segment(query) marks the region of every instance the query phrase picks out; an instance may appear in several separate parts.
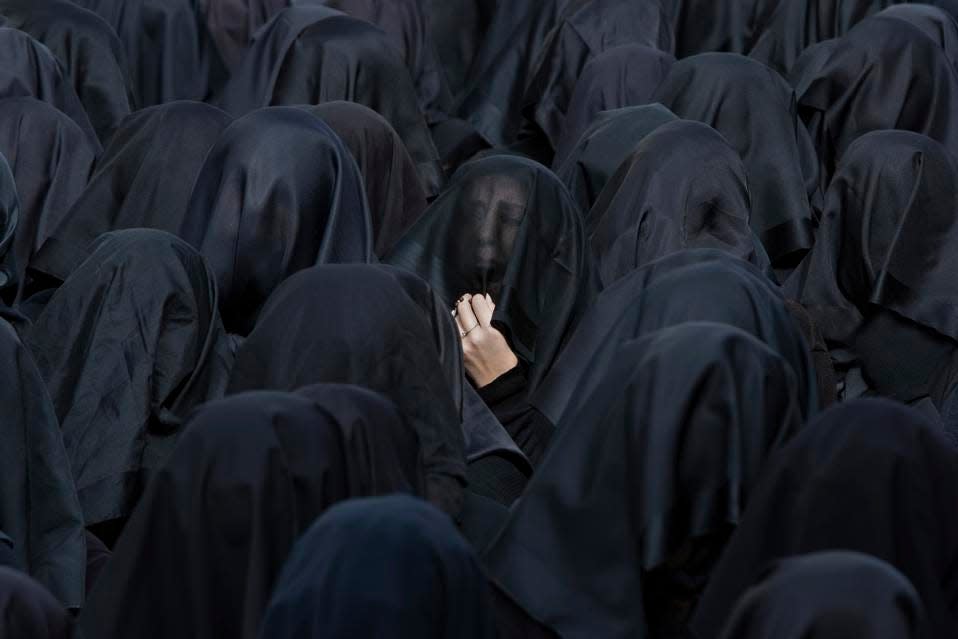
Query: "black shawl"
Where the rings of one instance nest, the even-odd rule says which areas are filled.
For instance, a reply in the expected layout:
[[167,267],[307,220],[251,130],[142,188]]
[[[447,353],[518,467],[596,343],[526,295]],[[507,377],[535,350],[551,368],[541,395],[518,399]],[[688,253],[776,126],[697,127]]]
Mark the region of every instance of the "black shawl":
[[234,122],[224,131],[210,152],[194,186],[180,235],[203,253],[216,276],[224,320],[229,331],[246,335],[252,328],[259,309],[276,287],[287,277],[301,269],[322,263],[367,262],[373,259],[373,234],[361,176],[354,159],[335,133],[318,118],[298,108],[280,107],[259,110]]
[[[86,556],[82,514],[68,458],[54,408],[30,351],[22,344],[12,326],[0,319],[0,349],[8,376],[2,387],[5,415],[0,432],[0,466],[3,470],[3,480],[0,484],[0,526],[12,542],[13,566],[33,576],[55,596],[63,607],[79,608],[83,605]],[[0,627],[0,635],[7,636]]]
[[205,0],[71,0],[101,16],[117,33],[126,53],[133,88],[139,107],[146,107],[177,100],[203,100],[209,98],[226,80],[226,69],[203,19],[200,4]]
[[151,471],[162,464],[181,430],[184,419],[195,406],[224,393],[233,354],[218,314],[215,279],[200,255],[181,240],[158,230],[125,230],[100,237],[91,255],[54,294],[25,339],[35,356],[56,410],[87,525],[123,518],[131,512]]
[[273,587],[297,538],[332,504],[354,497],[402,492],[420,493],[422,479],[416,434],[404,424],[394,405],[381,396],[355,387],[331,385],[303,389],[301,393],[250,393],[207,404],[194,413],[168,463],[155,475],[81,615],[80,628],[85,637],[101,639],[170,639],[188,637],[196,639],[255,639]]
[[385,119],[371,109],[352,102],[336,101],[305,109],[325,122],[337,135],[352,154],[363,178],[375,240],[375,252],[377,256],[384,256],[422,214],[427,207],[427,197],[419,179],[415,164],[398,135]]
[[[760,26],[761,32],[756,34],[756,40],[749,53],[750,57],[760,61],[784,75],[788,74],[806,49],[823,41],[843,36],[860,21],[901,0],[803,0],[799,2],[785,0],[779,2],[774,12],[766,18],[766,23]],[[879,45],[880,41],[874,41],[874,45]]]
[[821,415],[769,461],[766,472],[701,601],[692,625],[696,637],[710,637],[728,621],[735,603],[770,562],[795,555],[826,550],[846,550],[862,552],[888,562],[912,582],[923,601],[929,622],[927,638],[953,637],[958,623],[958,548],[953,541],[958,518],[958,453],[947,441],[938,427],[905,406],[883,400],[865,400],[842,404]]
[[278,288],[264,307],[255,328],[239,349],[228,389],[231,394],[248,390],[294,390],[314,383],[340,383],[359,384],[390,397],[418,434],[429,499],[453,515],[459,512],[465,474],[464,447],[455,385],[463,382],[450,374],[433,332],[434,327],[392,274],[372,265],[326,265],[300,271]]
[[331,508],[306,532],[294,548],[274,592],[259,639],[351,639],[357,637],[387,637],[415,639],[492,639],[495,635],[486,579],[474,552],[445,515],[423,501],[404,496],[395,496],[354,500]]
[[594,123],[581,135],[574,148],[570,150],[562,164],[555,169],[558,176],[566,185],[582,210],[586,212],[590,210],[608,181],[620,166],[646,136],[660,126],[678,119],[669,110],[658,104],[627,107],[597,114]]
[[[694,599],[731,526],[739,523],[768,455],[799,430],[802,423],[791,365],[750,335],[732,327],[708,323],[686,323],[619,345],[607,364],[591,371],[597,382],[589,391],[578,395],[575,408],[562,417],[557,438],[505,527],[482,557],[496,583],[533,617],[563,637],[641,638],[661,635],[664,612],[680,590],[675,581],[699,582],[680,594]],[[708,555],[694,560],[682,556]]]
[[22,31],[3,26],[0,30],[0,59],[6,61],[0,73],[0,98],[19,97],[32,97],[50,104],[68,116],[82,129],[98,153],[101,149],[100,142],[88,116],[69,79],[65,75],[60,63],[49,49]]
[[896,569],[884,561],[861,553],[842,551],[824,551],[781,560],[768,567],[757,582],[739,600],[722,635],[722,639],[828,639],[834,637],[854,637],[858,639],[919,639],[925,631],[924,605],[910,581]]
[[580,323],[550,375],[532,397],[531,403],[554,424],[558,424],[576,395],[589,393],[597,382],[591,371],[604,369],[622,342],[687,321],[706,321],[731,325],[756,337],[785,359],[792,368],[798,388],[797,395],[803,418],[809,418],[818,408],[815,374],[809,354],[809,348],[788,310],[782,292],[755,267],[722,251],[699,249],[679,252],[661,259],[625,277],[601,293]]
[[204,23],[209,31],[224,62],[230,71],[234,71],[240,62],[254,34],[276,14],[290,5],[290,0],[201,0],[200,4]]
[[[884,395],[909,403],[927,397],[940,410],[957,376],[948,370],[958,355],[958,289],[953,274],[958,265],[958,164],[946,149],[929,138],[911,132],[886,131],[867,134],[853,143],[843,157],[827,194],[826,209],[814,250],[786,285],[787,292],[806,307],[825,338],[841,375],[860,365],[867,384]],[[844,387],[845,397],[859,395],[853,376]]]
[[921,133],[944,144],[952,153],[958,152],[958,76],[941,46],[918,28],[900,19],[874,16],[862,22],[841,38],[824,42],[806,50],[793,69],[790,78],[798,98],[799,112],[817,148],[823,172],[823,184],[828,184],[842,155],[855,140],[872,130],[899,129]]
[[67,0],[0,0],[0,17],[4,25],[24,31],[48,47],[61,63],[101,142],[106,144],[119,124],[136,106],[130,81],[126,57],[121,43],[113,28],[97,15]]
[[774,265],[784,269],[794,266],[812,245],[814,223],[821,203],[818,163],[811,141],[798,116],[794,91],[779,75],[764,65],[739,55],[718,53],[698,55],[676,63],[657,92],[655,101],[660,102],[680,117],[701,121],[718,130],[741,155],[748,173],[752,207],[752,227],[761,240]]
[[669,53],[673,50],[672,30],[669,12],[661,0],[589,0],[564,16],[549,35],[536,62],[523,101],[522,111],[528,125],[535,127],[544,134],[551,148],[555,150],[561,135],[573,92],[586,64],[597,55],[614,47],[627,44],[642,45]]
[[437,195],[443,180],[438,154],[419,106],[416,89],[400,56],[385,33],[371,24],[322,6],[298,6],[282,11],[256,34],[240,67],[234,72],[221,100],[222,106],[236,117],[269,105],[300,105],[342,100],[360,103],[382,115],[398,133],[416,164],[428,196]]
[[65,217],[86,186],[94,165],[96,151],[80,128],[68,117],[49,104],[28,97],[0,100],[0,152],[8,161],[15,180],[21,210],[14,249],[19,281],[23,281],[24,271],[36,252]]
[[956,16],[943,9],[926,4],[904,4],[892,6],[878,14],[879,17],[899,19],[909,23],[923,32],[934,40],[942,49],[954,69],[958,72],[958,22]]
[[585,236],[580,212],[562,184],[548,169],[532,161],[513,156],[493,156],[468,163],[457,172],[449,187],[387,257],[386,262],[415,272],[431,284],[450,309],[463,294],[490,293],[496,305],[494,322],[506,337],[520,361],[529,367],[529,382],[534,386],[546,375],[575,324],[594,294],[592,259]]
[[609,286],[622,277],[652,261],[683,249],[706,248],[719,249],[757,264],[761,269],[768,266],[767,256],[749,227],[750,203],[745,168],[739,156],[715,130],[701,123],[681,120],[660,126],[641,141],[608,182],[587,217],[586,229],[593,252],[597,259],[599,278],[603,286]]
[[89,256],[90,243],[102,234],[110,231],[137,228],[157,229],[177,234],[184,225],[192,187],[210,150],[230,121],[225,113],[214,107],[194,102],[175,102],[138,111],[124,120],[100,158],[90,182],[67,215],[61,215],[40,239],[44,241],[31,267],[62,282]]
[[5,158],[0,154],[0,318],[9,319],[6,313],[19,296],[22,285],[20,277],[24,268],[17,263],[16,244],[21,215],[16,183],[12,172]]
[[439,55],[427,25],[425,13],[418,0],[292,0],[294,5],[321,4],[377,26],[388,36],[390,42],[405,63],[418,93],[420,107],[429,125],[445,120],[452,107],[452,97],[439,59]]
[[561,134],[558,140],[552,166],[557,169],[565,162],[584,135],[593,125],[601,112],[650,103],[655,92],[675,61],[671,54],[644,45],[630,44],[609,49],[591,59],[583,68],[575,83],[562,126]]

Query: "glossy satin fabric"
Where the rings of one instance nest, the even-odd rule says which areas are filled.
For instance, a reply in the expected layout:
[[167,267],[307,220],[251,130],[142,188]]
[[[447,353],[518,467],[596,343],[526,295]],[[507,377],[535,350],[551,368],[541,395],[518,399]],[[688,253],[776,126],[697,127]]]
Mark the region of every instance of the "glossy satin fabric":
[[96,158],[96,152],[83,132],[70,118],[50,105],[32,98],[23,97],[0,100],[0,151],[10,164],[20,202],[20,213],[14,249],[19,281],[23,281],[24,272],[35,254],[62,220],[68,216],[71,208],[86,187]]
[[723,250],[731,255],[767,266],[767,256],[749,227],[750,203],[745,168],[739,156],[715,130],[699,122],[677,121],[660,126],[642,140],[614,174],[587,215],[586,229],[597,264],[600,282],[606,287],[644,265],[671,253],[686,249],[706,248]]
[[33,639],[71,639],[73,628],[72,621],[67,613],[50,593],[39,584],[26,575],[5,567],[0,567],[0,635],[7,637],[29,637]]
[[613,47],[593,57],[582,69],[575,84],[562,125],[561,134],[556,142],[556,150],[552,166],[558,168],[565,162],[587,130],[591,128],[602,112],[651,103],[653,94],[676,60],[670,54],[648,46],[634,44]]
[[124,120],[96,164],[96,169],[89,183],[67,214],[62,214],[49,229],[32,267],[63,282],[90,255],[90,244],[101,234],[115,230],[138,228],[156,229],[178,234],[183,227],[192,188],[210,150],[230,121],[226,114],[215,107],[195,102],[175,102],[138,111]]
[[40,372],[28,348],[23,344],[12,326],[5,321],[0,321],[0,347],[9,377],[1,389],[7,410],[0,433],[4,445],[0,449],[0,462],[3,468],[3,481],[0,485],[0,525],[12,543],[12,567],[30,574],[56,597],[60,606],[77,609],[83,606],[86,563],[86,546],[84,538],[84,521],[70,464],[54,408]]
[[958,454],[937,426],[915,411],[885,400],[847,402],[822,414],[770,460],[768,468],[701,601],[692,625],[696,637],[709,637],[728,620],[736,601],[772,561],[804,553],[831,550],[858,551],[888,562],[911,581],[923,602],[929,623],[923,637],[948,637],[954,634],[958,595],[958,576],[955,572],[957,549],[951,541],[957,514],[954,506],[958,501]]
[[0,74],[0,97],[32,97],[50,104],[67,115],[82,129],[98,152],[101,148],[100,142],[88,116],[70,81],[57,59],[49,49],[24,32],[8,27],[0,27],[0,57],[8,62]]
[[822,43],[806,50],[789,75],[798,100],[799,112],[817,148],[823,170],[823,185],[830,180],[843,154],[856,139],[871,131],[897,129],[921,133],[941,143],[954,154],[958,148],[958,76],[940,45],[919,29],[900,19],[875,16],[862,22],[843,37]]
[[374,111],[356,103],[335,101],[304,109],[323,120],[339,137],[355,159],[364,182],[375,240],[375,254],[383,257],[426,210],[427,197],[419,179],[415,164],[398,135],[388,122]]
[[619,45],[633,44],[642,45],[670,53],[673,49],[672,29],[668,10],[661,0],[590,0],[570,10],[549,34],[538,57],[523,100],[523,115],[543,133],[551,148],[555,149],[559,141],[576,83],[587,63],[601,53]]
[[323,263],[368,262],[373,259],[373,234],[361,176],[352,156],[334,132],[320,119],[303,110],[290,107],[262,109],[235,121],[225,129],[207,157],[193,188],[179,235],[198,248],[208,261],[216,277],[224,320],[229,331],[246,335],[252,328],[261,306],[282,281],[299,270]]
[[138,105],[142,108],[176,100],[203,100],[211,97],[226,79],[225,66],[203,19],[200,6],[203,0],[71,0],[100,15],[116,31],[125,50],[131,82]]
[[429,124],[443,122],[452,107],[452,96],[444,74],[436,47],[426,21],[426,13],[419,0],[294,0],[292,4],[321,4],[370,23],[383,30],[405,63],[418,93],[420,107]]
[[532,161],[513,156],[493,156],[467,163],[453,178],[450,185],[386,258],[387,263],[413,271],[429,282],[450,308],[463,294],[490,294],[496,306],[493,322],[503,332],[519,359],[529,366],[529,382],[534,387],[545,376],[594,293],[592,258],[586,240],[580,213],[560,181],[548,169]]
[[290,277],[268,300],[253,331],[240,348],[228,388],[230,393],[261,389],[292,390],[315,383],[345,383],[362,385],[393,399],[404,418],[413,426],[419,438],[429,500],[453,515],[458,514],[465,475],[464,445],[455,385],[463,382],[448,373],[430,322],[393,275],[377,267],[365,265],[328,265],[311,268]]
[[414,639],[490,639],[495,636],[486,578],[473,551],[446,515],[424,502],[403,495],[355,500],[331,508],[305,533],[292,552],[275,591],[263,623],[260,639],[341,639],[382,636]]
[[219,637],[255,638],[275,583],[295,542],[331,504],[354,497],[422,490],[416,434],[403,422],[394,405],[379,395],[355,387],[330,385],[306,388],[299,393],[250,393],[207,404],[193,415],[169,462],[159,470],[131,520],[79,621],[84,637],[161,639],[188,636],[200,639]]
[[805,50],[820,42],[845,35],[853,27],[864,19],[899,1],[897,0],[803,0],[799,2],[779,1],[777,8],[767,19],[749,52],[751,57],[784,74],[788,73]]
[[596,114],[595,122],[585,131],[560,165],[555,168],[556,174],[565,184],[584,213],[589,211],[608,182],[620,166],[644,138],[660,126],[678,119],[671,111],[659,104],[652,104],[642,106],[626,107]]
[[289,0],[202,0],[200,4],[203,18],[221,56],[230,72],[234,71],[242,59],[247,47],[256,31],[265,24],[276,14],[289,6]]
[[863,639],[917,639],[925,629],[924,607],[918,594],[909,580],[889,563],[861,553],[838,551],[825,551],[784,559],[767,568],[757,582],[742,596],[722,634],[723,639],[827,639],[833,637],[852,636]]
[[106,144],[123,118],[137,107],[130,80],[127,58],[121,42],[111,26],[100,17],[68,0],[1,0],[0,15],[4,25],[24,31],[48,47],[62,64],[101,142]]
[[818,405],[814,371],[805,341],[789,312],[780,289],[751,264],[718,250],[698,249],[679,252],[656,261],[622,279],[601,293],[583,318],[550,374],[529,401],[554,424],[559,424],[573,404],[574,397],[591,392],[597,382],[592,371],[604,369],[621,343],[687,321],[705,321],[730,325],[753,335],[783,357],[792,367],[798,389],[797,397],[804,419],[816,413]]
[[[657,588],[667,587],[652,572],[662,567],[692,540],[719,534],[738,523],[768,456],[797,432],[802,423],[791,366],[780,356],[743,331],[718,324],[688,322],[619,345],[607,365],[591,370],[598,383],[575,399],[575,407],[562,418],[556,440],[501,533],[482,557],[494,579],[529,614],[563,637],[650,637],[660,610],[650,606]],[[699,572],[690,566],[673,566],[665,571]]]
[[719,131],[740,154],[747,169],[753,211],[751,226],[762,242],[774,265],[783,268],[793,267],[812,245],[814,224],[821,204],[818,168],[814,149],[800,119],[794,92],[782,78],[765,66],[736,54],[699,54],[676,63],[656,93],[655,101],[660,102],[680,117],[704,122]]
[[384,32],[368,23],[322,6],[298,6],[284,10],[269,22],[254,38],[241,66],[234,72],[220,102],[224,109],[237,117],[264,106],[315,104],[339,100],[346,100],[363,104],[383,116],[399,134],[416,164],[428,196],[437,195],[443,180],[438,154],[429,133],[412,79],[401,58]]
[[954,321],[958,302],[958,284],[952,276],[957,266],[954,247],[958,246],[958,164],[941,144],[918,134],[901,131],[883,131],[867,134],[856,141],[845,154],[827,194],[826,208],[815,249],[785,288],[810,311],[832,348],[851,347],[855,331],[874,306],[892,311],[952,339],[958,341],[958,322]]
[[87,525],[125,517],[133,510],[150,472],[164,463],[191,409],[223,394],[234,355],[217,310],[217,296],[214,277],[200,255],[181,240],[160,231],[128,229],[100,237],[91,255],[55,293],[26,336],[51,396],[61,427]]

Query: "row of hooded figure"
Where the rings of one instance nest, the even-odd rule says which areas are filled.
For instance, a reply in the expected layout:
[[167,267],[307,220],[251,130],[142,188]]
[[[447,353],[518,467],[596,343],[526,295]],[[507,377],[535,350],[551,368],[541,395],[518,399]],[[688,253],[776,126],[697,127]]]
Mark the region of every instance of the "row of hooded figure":
[[585,637],[712,638],[955,637],[958,629],[958,204],[958,7],[865,0],[502,0],[0,0],[0,349],[7,372],[0,392],[0,638]]

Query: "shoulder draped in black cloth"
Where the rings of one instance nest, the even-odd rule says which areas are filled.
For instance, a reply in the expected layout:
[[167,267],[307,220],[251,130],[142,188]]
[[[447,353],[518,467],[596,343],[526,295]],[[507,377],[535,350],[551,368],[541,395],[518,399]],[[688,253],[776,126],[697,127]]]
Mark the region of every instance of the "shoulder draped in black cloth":
[[576,399],[576,406],[564,416],[554,443],[501,533],[482,556],[496,584],[533,618],[565,637],[628,637],[677,636],[729,532],[741,519],[768,456],[801,428],[802,421],[791,364],[764,344],[737,328],[711,323],[685,323],[619,345],[605,366],[593,369],[597,384]]
[[[868,133],[853,143],[843,157],[827,194],[825,213],[814,249],[786,285],[786,291],[806,307],[823,334],[842,375],[859,365],[866,383],[885,396],[912,403],[927,397],[938,410],[943,410],[957,377],[952,370],[958,358],[958,284],[952,274],[958,265],[954,251],[958,243],[958,164],[941,144],[918,134],[899,130]],[[857,394],[850,379],[844,394],[848,397]]]
[[641,141],[608,182],[587,217],[586,229],[598,266],[599,279],[605,287],[650,262],[683,249],[706,248],[718,249],[762,267],[768,267],[768,259],[760,243],[749,227],[750,203],[745,168],[737,152],[712,128],[698,122],[680,120],[660,126]]
[[425,502],[404,495],[353,500],[333,507],[316,521],[294,548],[278,582],[264,620],[260,639],[350,639],[356,637],[385,637],[428,639],[490,639],[496,637],[486,579],[474,553],[447,516]]
[[200,5],[207,0],[71,0],[101,16],[117,33],[125,51],[132,85],[138,106],[142,108],[176,100],[203,100],[211,97],[226,79],[226,69],[202,16]]
[[675,61],[671,54],[643,45],[632,44],[614,47],[595,56],[583,67],[575,83],[558,140],[552,166],[558,168],[565,162],[584,135],[596,121],[601,112],[651,103],[653,95]]
[[645,137],[660,126],[678,119],[671,111],[659,104],[651,104],[611,110],[596,114],[594,121],[582,134],[556,170],[557,175],[566,185],[582,210],[586,212],[590,210],[604,187],[619,167]]
[[563,17],[548,36],[536,61],[523,100],[522,112],[526,121],[520,136],[544,134],[550,149],[555,149],[560,139],[573,92],[586,64],[597,55],[613,47],[629,44],[645,45],[671,54],[673,45],[670,15],[662,0],[588,0]]
[[818,161],[811,141],[799,118],[794,91],[780,76],[766,66],[737,54],[717,53],[699,55],[677,62],[659,88],[655,100],[662,103],[680,117],[704,122],[719,131],[741,155],[747,169],[752,205],[751,226],[761,240],[775,267],[785,269],[794,266],[812,245],[814,223],[821,204]]
[[125,230],[103,235],[88,258],[51,298],[26,337],[54,403],[87,525],[125,518],[131,512],[150,473],[163,463],[181,430],[184,419],[195,406],[223,394],[234,355],[218,314],[215,279],[200,255],[187,244],[168,233],[150,230]]
[[927,4],[903,4],[892,6],[878,14],[877,17],[898,19],[903,20],[919,29],[939,44],[954,69],[958,72],[958,17],[941,8]]
[[361,385],[391,398],[419,436],[429,500],[455,516],[460,510],[465,473],[464,444],[455,386],[462,382],[450,376],[434,336],[432,324],[391,273],[370,265],[326,265],[303,270],[283,283],[264,306],[254,330],[239,349],[228,387],[230,394],[250,390],[292,390],[316,383],[345,383]]
[[297,6],[282,11],[256,34],[242,63],[232,76],[220,102],[226,110],[237,116],[265,106],[315,104],[339,100],[345,100],[362,104],[382,115],[398,133],[416,163],[424,188],[430,197],[437,194],[443,181],[439,157],[420,107],[415,87],[402,59],[386,34],[371,24],[322,6]]
[[361,175],[347,148],[322,120],[301,109],[288,107],[262,109],[236,120],[222,133],[197,178],[179,235],[201,250],[216,275],[224,321],[230,332],[245,334],[251,330],[261,306],[281,281],[297,271],[321,263],[366,262],[373,260],[373,234]]
[[842,551],[825,551],[784,559],[771,565],[738,602],[721,636],[725,639],[825,639],[833,637],[855,637],[861,639],[918,639],[924,635],[926,622],[923,603],[911,582],[896,569],[885,561],[861,553]]
[[111,26],[96,14],[75,4],[69,0],[0,0],[0,20],[4,25],[24,31],[48,47],[65,68],[73,87],[102,143],[107,143],[121,120],[137,107],[132,91],[125,52],[119,39]]
[[335,132],[352,154],[363,177],[375,239],[375,252],[379,257],[386,254],[426,209],[427,197],[419,179],[416,166],[399,136],[384,118],[371,109],[352,102],[336,101],[303,108],[321,119]]
[[255,638],[274,586],[298,537],[332,504],[354,497],[404,492],[421,493],[423,477],[415,431],[405,425],[394,405],[381,396],[352,386],[322,385],[303,389],[300,393],[249,393],[210,403],[195,411],[169,461],[155,475],[80,617],[81,636],[100,639]]
[[73,623],[67,612],[62,606],[43,586],[24,574],[7,567],[0,567],[0,636],[13,638],[48,639],[70,639],[73,634]]
[[69,211],[86,186],[96,160],[95,151],[86,135],[70,118],[47,103],[29,97],[0,99],[0,152],[10,163],[21,207],[14,249],[19,281],[23,281],[24,271],[34,254]]
[[91,243],[102,234],[110,231],[137,228],[157,229],[177,234],[183,227],[192,188],[210,150],[230,121],[229,116],[215,107],[195,102],[174,102],[137,111],[122,122],[104,152],[97,161],[94,175],[67,215],[60,215],[56,225],[49,225],[41,240],[45,240],[31,264],[31,268],[63,282],[89,255]]
[[718,565],[692,622],[696,637],[711,637],[728,620],[736,601],[774,560],[816,551],[845,550],[861,552],[889,562],[913,583],[924,604],[929,624],[926,637],[954,637],[958,607],[958,552],[953,533],[958,523],[958,453],[948,442],[940,428],[912,409],[886,400],[859,400],[839,405],[824,413],[771,459],[743,519]]
[[547,36],[560,19],[565,4],[578,5],[582,0],[493,0],[486,32],[479,49],[475,53],[463,90],[456,95],[456,115],[469,123],[486,142],[493,146],[502,146],[513,142],[521,122],[523,101],[534,67]]
[[386,262],[413,271],[431,283],[439,296],[452,308],[456,300],[464,294],[489,293],[496,306],[493,322],[505,335],[520,361],[529,368],[529,383],[534,387],[545,376],[594,293],[592,257],[583,230],[582,216],[563,185],[548,169],[530,160],[513,156],[493,156],[468,163],[459,170],[446,190],[387,257]]
[[420,107],[429,125],[446,120],[452,107],[452,96],[448,87],[436,47],[426,21],[425,11],[418,0],[293,0],[292,4],[299,5],[322,4],[351,16],[368,22],[382,29],[405,63],[418,93]]
[[41,376],[28,349],[21,342],[12,326],[0,319],[0,350],[8,375],[0,393],[5,409],[5,417],[0,428],[0,465],[3,469],[3,481],[0,485],[0,527],[12,542],[13,567],[28,573],[45,586],[66,608],[79,608],[83,605],[86,556],[82,514],[70,465],[53,406]]
[[954,154],[958,151],[958,76],[941,46],[918,28],[903,20],[874,16],[859,24],[843,37],[821,43],[806,50],[789,75],[798,97],[799,112],[817,148],[823,172],[823,185],[829,182],[842,155],[855,140],[872,130],[897,129],[921,133],[942,143]]
[[778,3],[775,11],[768,16],[749,52],[749,56],[784,74],[788,74],[806,49],[826,40],[842,37],[860,21],[901,0],[803,0],[799,2],[785,0]]
[[751,264],[718,250],[698,249],[679,252],[656,261],[625,277],[601,293],[580,323],[549,376],[531,398],[531,403],[554,424],[558,424],[567,412],[576,395],[589,393],[597,382],[594,372],[603,370],[622,342],[683,322],[704,321],[731,325],[753,335],[783,357],[793,369],[802,416],[808,418],[819,410],[815,374],[809,354],[809,348],[788,310],[781,290]]
[[101,149],[100,142],[88,116],[69,79],[65,74],[58,60],[48,48],[22,31],[8,27],[0,27],[0,59],[6,61],[0,73],[0,98],[19,97],[32,97],[50,104],[70,117],[85,133],[98,153]]

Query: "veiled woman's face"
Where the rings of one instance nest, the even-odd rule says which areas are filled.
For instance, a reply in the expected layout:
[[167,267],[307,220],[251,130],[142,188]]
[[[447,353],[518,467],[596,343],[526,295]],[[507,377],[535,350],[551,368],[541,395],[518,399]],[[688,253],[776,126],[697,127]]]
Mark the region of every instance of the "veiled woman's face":
[[494,294],[492,289],[498,289],[512,253],[525,212],[528,195],[525,187],[519,180],[503,175],[485,175],[472,178],[464,188],[462,204],[467,226],[461,237],[463,241],[463,256],[472,261],[490,290],[484,291]]

